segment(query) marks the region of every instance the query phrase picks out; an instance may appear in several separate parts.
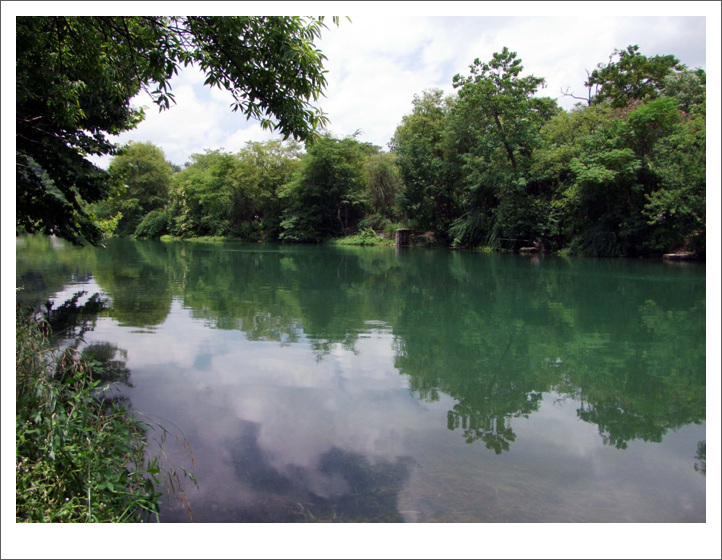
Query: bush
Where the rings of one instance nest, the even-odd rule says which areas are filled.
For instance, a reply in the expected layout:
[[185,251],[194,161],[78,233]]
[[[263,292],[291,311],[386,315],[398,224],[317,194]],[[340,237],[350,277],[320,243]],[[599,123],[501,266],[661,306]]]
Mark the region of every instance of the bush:
[[166,212],[159,210],[153,210],[146,215],[137,227],[134,233],[135,237],[155,239],[161,238],[164,234],[168,233],[169,219]]
[[355,235],[341,238],[333,240],[332,243],[336,245],[374,246],[377,245],[387,244],[387,242],[380,238],[372,229],[368,228],[360,231]]
[[[141,522],[158,515],[161,494],[155,490],[165,476],[157,458],[146,462],[147,432],[152,426],[136,419],[114,400],[105,398],[105,391],[101,386],[102,365],[78,356],[75,350],[53,350],[48,339],[50,329],[47,322],[16,314],[16,522]],[[171,468],[167,474],[179,483],[180,479]],[[178,496],[185,501],[181,491]]]
[[358,224],[359,230],[370,228],[376,231],[383,230],[385,231],[392,223],[389,219],[384,217],[379,214],[371,214],[364,217]]
[[256,242],[262,240],[262,226],[261,222],[253,221],[254,222],[244,221],[232,228],[231,233],[232,237],[245,241],[249,241]]

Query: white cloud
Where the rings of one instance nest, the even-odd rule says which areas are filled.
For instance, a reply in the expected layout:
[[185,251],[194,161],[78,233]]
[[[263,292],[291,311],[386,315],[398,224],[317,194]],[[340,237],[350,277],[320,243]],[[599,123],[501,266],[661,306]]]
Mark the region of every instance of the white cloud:
[[521,58],[526,72],[547,79],[547,87],[538,94],[556,98],[563,107],[570,109],[577,102],[561,93],[568,88],[578,97],[587,94],[583,84],[587,77],[586,70],[593,70],[597,64],[606,62],[614,49],[637,43],[647,55],[688,52],[696,59],[689,64],[695,66],[704,60],[704,21],[692,18],[665,18],[585,17],[404,17],[383,21],[355,16],[352,23],[342,21],[340,28],[330,28],[318,45],[328,58],[327,64],[329,85],[322,106],[332,120],[331,131],[341,136],[362,129],[363,139],[385,147],[403,116],[410,112],[413,95],[436,86],[449,93],[453,90],[452,79],[455,74],[466,74],[475,57],[486,61],[506,46]]
[[244,129],[239,129],[226,139],[226,142],[223,147],[226,150],[234,153],[239,151],[244,148],[247,142],[262,142],[277,139],[278,135],[268,130],[263,129],[257,121],[249,121],[250,125]]
[[[673,54],[693,67],[706,66],[704,19],[685,17],[640,17],[595,15],[600,5],[593,4],[582,10],[578,4],[565,5],[568,16],[554,16],[554,10],[540,11],[534,2],[496,6],[495,10],[528,14],[523,17],[491,16],[484,4],[485,16],[415,17],[393,14],[400,6],[391,2],[389,10],[380,15],[353,15],[350,22],[342,18],[338,27],[330,23],[316,46],[325,54],[328,85],[319,103],[330,119],[329,131],[340,137],[361,131],[360,139],[385,148],[402,118],[411,111],[413,96],[431,88],[441,88],[447,93],[453,92],[452,78],[456,73],[466,75],[475,57],[487,61],[505,46],[521,57],[525,73],[545,78],[548,86],[538,94],[557,99],[564,108],[569,109],[578,101],[561,95],[567,88],[577,96],[585,97],[586,71],[606,62],[614,49],[637,43],[644,55]],[[192,154],[220,148],[237,152],[249,141],[263,141],[277,136],[260,128],[259,123],[230,110],[230,93],[203,85],[204,75],[197,68],[184,69],[172,82],[177,104],[160,114],[145,94],[137,102],[149,106],[146,119],[136,130],[120,135],[119,141],[150,141],[161,147],[169,160],[182,165]],[[478,10],[478,5],[449,3],[448,14]],[[624,3],[628,14],[639,12],[640,6]],[[553,14],[549,17],[533,16],[534,12]]]

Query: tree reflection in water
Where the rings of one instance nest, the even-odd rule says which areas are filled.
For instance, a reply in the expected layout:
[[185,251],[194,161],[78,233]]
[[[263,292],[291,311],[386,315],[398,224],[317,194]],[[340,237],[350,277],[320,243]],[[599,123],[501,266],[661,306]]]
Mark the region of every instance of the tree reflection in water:
[[695,458],[694,470],[698,472],[704,476],[706,476],[706,440],[698,442],[697,448],[697,452]]
[[[84,253],[58,251],[56,273],[48,264],[40,274],[33,256],[18,258],[19,275],[33,287],[60,291],[71,278],[92,277],[106,296],[94,295],[81,306],[78,297],[51,310],[49,317],[80,337],[93,327],[93,313],[154,334],[162,328],[174,304],[206,328],[242,332],[244,342],[277,342],[279,349],[306,344],[319,362],[335,359],[341,349],[363,361],[358,349],[371,324],[382,324],[394,341],[392,367],[407,380],[410,391],[423,407],[446,403],[435,421],[471,447],[499,460],[521,445],[521,420],[541,416],[547,395],[574,403],[577,419],[596,427],[599,442],[615,450],[627,450],[631,441],[657,443],[677,429],[706,421],[705,277],[703,269],[668,269],[659,263],[576,260],[545,257],[532,262],[507,255],[430,251],[359,250],[350,248],[141,243],[115,239],[104,252],[90,248]],[[312,516],[398,520],[391,498],[412,470],[408,459],[378,462],[336,443],[319,458],[316,468],[287,466],[277,471],[258,447],[256,429],[250,427],[227,448],[238,465],[237,478],[259,496],[255,515],[241,508],[226,518],[242,520],[301,519]],[[119,383],[130,381],[123,352],[108,341],[84,348],[106,364]],[[693,469],[706,473],[705,441],[699,443]],[[205,363],[204,378],[213,379],[213,357],[196,354],[198,369]],[[48,260],[53,259],[44,247],[34,247]],[[330,485],[325,493],[318,480]]]

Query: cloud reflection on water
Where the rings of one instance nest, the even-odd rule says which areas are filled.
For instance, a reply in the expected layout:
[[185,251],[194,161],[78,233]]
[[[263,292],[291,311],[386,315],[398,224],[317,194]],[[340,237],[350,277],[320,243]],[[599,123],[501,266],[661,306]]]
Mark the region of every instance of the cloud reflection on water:
[[[85,338],[89,345],[108,342],[125,351],[134,388],[126,391],[134,407],[192,442],[201,489],[187,488],[196,521],[311,520],[314,510],[337,520],[355,516],[412,521],[699,521],[705,519],[704,479],[695,469],[698,442],[705,440],[704,411],[703,345],[697,335],[704,330],[704,277],[663,274],[649,263],[572,262],[548,258],[530,275],[527,260],[453,252],[353,252],[316,248],[284,248],[282,253],[266,252],[261,266],[239,246],[213,248],[171,244],[135,244],[118,240],[118,251],[97,254],[98,285],[78,262],[67,265],[89,294],[100,290],[131,315],[104,314]],[[144,309],[144,301],[164,277],[163,305]],[[190,468],[181,449],[167,448],[171,459]],[[44,285],[67,286],[60,274],[44,277]],[[185,521],[185,513],[167,509],[163,519]],[[129,276],[120,262],[129,257],[134,274]],[[95,252],[76,253],[92,264]]]

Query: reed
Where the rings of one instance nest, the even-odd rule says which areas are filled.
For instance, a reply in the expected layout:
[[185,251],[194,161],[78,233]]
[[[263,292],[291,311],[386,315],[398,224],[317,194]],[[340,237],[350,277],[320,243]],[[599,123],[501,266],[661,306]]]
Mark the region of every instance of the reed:
[[98,362],[85,359],[72,349],[61,351],[49,343],[50,328],[47,321],[18,313],[16,317],[16,522],[143,522],[159,516],[160,487],[169,474],[157,458],[147,460],[148,431],[154,427],[137,419],[120,405],[117,399],[106,398],[106,391],[101,384],[103,366]]

